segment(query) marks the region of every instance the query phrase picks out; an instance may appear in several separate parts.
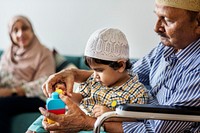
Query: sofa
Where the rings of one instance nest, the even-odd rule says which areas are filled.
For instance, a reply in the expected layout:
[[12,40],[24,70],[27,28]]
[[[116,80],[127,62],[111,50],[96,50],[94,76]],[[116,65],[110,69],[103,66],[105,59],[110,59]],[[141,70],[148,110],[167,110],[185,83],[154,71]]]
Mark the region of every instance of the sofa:
[[[38,109],[38,112],[32,112],[19,114],[15,116],[11,119],[11,133],[24,133],[30,125],[37,117],[41,115]],[[56,62],[56,71],[59,71],[69,66],[75,66],[80,69],[83,69],[88,70],[89,68],[85,65],[84,61],[84,57],[83,56],[79,56],[63,55],[59,54],[56,50],[53,50],[54,57]],[[138,59],[131,59],[131,62],[134,62]],[[0,56],[1,56],[3,52],[1,49],[0,52]]]

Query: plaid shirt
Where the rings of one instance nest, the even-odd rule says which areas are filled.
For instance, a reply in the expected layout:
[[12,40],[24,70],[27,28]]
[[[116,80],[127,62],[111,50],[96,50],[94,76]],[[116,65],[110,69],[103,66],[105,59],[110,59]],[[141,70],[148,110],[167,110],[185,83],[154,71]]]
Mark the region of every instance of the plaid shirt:
[[103,86],[100,82],[95,82],[93,75],[89,77],[87,81],[81,84],[79,88],[81,93],[83,97],[83,99],[80,104],[81,109],[87,113],[85,114],[91,115],[92,111],[93,108],[96,104],[105,106],[113,110],[115,109],[111,106],[111,105],[114,100],[117,104],[118,105],[128,103],[132,103],[143,104],[147,103],[148,99],[148,94],[146,89],[144,85],[137,80],[139,79],[135,75],[130,77],[130,79],[120,86],[110,87]]

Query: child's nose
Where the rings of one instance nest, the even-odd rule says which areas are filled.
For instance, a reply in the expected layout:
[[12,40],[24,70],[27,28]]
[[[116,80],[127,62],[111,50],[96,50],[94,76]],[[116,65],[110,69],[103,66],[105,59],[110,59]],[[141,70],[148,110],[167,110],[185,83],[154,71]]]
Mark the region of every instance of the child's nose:
[[95,71],[94,75],[94,79],[97,81],[101,80],[100,79],[100,77]]

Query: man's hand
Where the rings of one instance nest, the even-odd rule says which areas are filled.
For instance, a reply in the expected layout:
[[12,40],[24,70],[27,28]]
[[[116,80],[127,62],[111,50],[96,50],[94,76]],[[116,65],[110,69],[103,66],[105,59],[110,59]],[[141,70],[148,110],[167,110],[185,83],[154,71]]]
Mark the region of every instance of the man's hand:
[[43,93],[44,93],[46,97],[50,97],[51,93],[55,91],[55,85],[58,83],[65,83],[67,91],[66,89],[66,91],[68,96],[71,96],[71,94],[73,91],[74,79],[74,75],[72,70],[71,69],[67,70],[68,69],[61,71],[57,73],[51,75],[43,85],[42,87],[43,89]]
[[[71,133],[72,132],[76,132],[82,130],[88,130],[93,129],[93,126],[96,120],[97,119],[88,116],[82,111],[80,109],[77,104],[70,100],[70,98],[61,94],[60,93],[60,98],[65,102],[68,107],[68,111],[67,114],[63,115],[57,115],[49,112],[43,108],[41,106],[39,109],[40,111],[45,117],[43,121],[43,125],[46,130],[51,131],[66,131]],[[50,124],[45,120],[48,118],[52,120],[56,122],[54,124]]]
[[50,97],[51,93],[55,91],[55,85],[58,83],[65,83],[66,87],[66,91],[65,91],[67,96],[71,97],[72,95],[74,82],[80,82],[78,83],[86,81],[89,76],[94,72],[92,71],[76,69],[73,69],[73,68],[71,69],[65,69],[57,73],[51,75],[43,85],[42,87],[43,89],[43,93],[44,93],[46,97]]

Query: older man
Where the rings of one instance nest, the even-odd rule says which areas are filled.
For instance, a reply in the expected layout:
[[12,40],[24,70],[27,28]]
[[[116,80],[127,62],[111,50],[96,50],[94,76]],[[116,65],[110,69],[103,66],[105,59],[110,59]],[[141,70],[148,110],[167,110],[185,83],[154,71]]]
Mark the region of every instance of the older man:
[[[133,72],[137,73],[141,82],[145,84],[149,84],[151,88],[150,92],[154,100],[149,103],[154,104],[176,106],[200,106],[200,0],[156,0],[155,13],[158,18],[155,27],[155,31],[160,37],[161,43],[146,56],[134,64]],[[200,132],[200,127],[199,123],[174,121],[154,120],[148,120],[140,122],[106,122],[104,125],[105,130],[109,132],[126,132],[130,133],[137,132],[156,132],[160,133],[169,132]],[[42,114],[58,122],[52,125],[47,124],[44,120],[43,125],[47,130],[62,130],[71,131],[88,130],[92,129],[96,119],[85,115],[67,96],[60,96],[67,104],[69,108],[69,113],[63,117],[48,113],[44,108],[40,108]],[[52,91],[52,85],[61,80],[66,82],[68,89],[68,95],[70,96],[71,89],[73,84],[72,81],[83,81],[92,73],[79,70],[65,70],[52,76],[48,79],[44,85],[44,93],[48,96]]]

